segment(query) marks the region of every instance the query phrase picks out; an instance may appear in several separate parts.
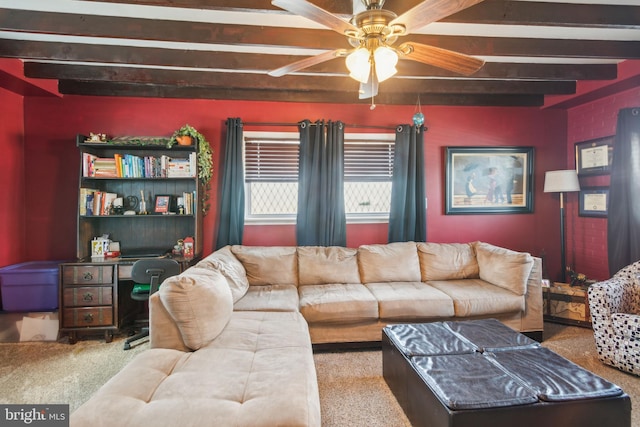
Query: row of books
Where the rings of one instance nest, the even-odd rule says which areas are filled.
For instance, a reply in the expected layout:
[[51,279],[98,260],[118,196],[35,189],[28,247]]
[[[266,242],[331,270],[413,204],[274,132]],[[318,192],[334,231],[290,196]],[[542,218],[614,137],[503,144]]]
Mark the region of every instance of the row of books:
[[116,193],[105,192],[94,189],[84,188],[80,188],[79,205],[79,214],[82,216],[105,215],[110,215],[114,200],[118,197]]
[[[123,214],[124,207],[121,206],[122,200],[120,200],[120,211],[114,211],[113,207],[115,199],[120,199],[117,194],[100,190],[81,187],[79,197],[79,212],[80,216],[98,216],[118,214]],[[195,192],[183,192],[181,197],[174,198],[172,195],[171,200],[167,207],[166,213],[171,212],[184,215],[194,215],[197,211],[197,200]],[[154,214],[154,206],[147,205],[147,210]]]
[[184,192],[182,196],[183,203],[183,207],[184,211],[182,213],[186,215],[192,215],[196,213],[197,209],[197,202],[195,196],[195,192]]
[[192,178],[196,176],[197,172],[196,153],[190,153],[188,158],[174,158],[164,155],[158,157],[154,156],[144,156],[144,157],[127,154],[122,155],[116,153],[113,158],[109,158],[99,157],[83,151],[83,177],[108,178]]

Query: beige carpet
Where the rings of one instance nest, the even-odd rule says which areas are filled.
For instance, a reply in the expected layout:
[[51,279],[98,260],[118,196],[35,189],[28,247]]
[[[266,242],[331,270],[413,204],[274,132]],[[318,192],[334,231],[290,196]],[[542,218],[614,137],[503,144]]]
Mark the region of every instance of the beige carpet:
[[[101,341],[81,341],[74,345],[55,343],[10,343],[0,344],[0,403],[69,403],[72,411],[82,403],[134,356],[148,347],[147,343],[129,351],[122,351],[122,339],[117,339],[108,345]],[[350,352],[319,352],[314,355],[318,376],[323,422],[325,427],[364,426],[404,427],[410,425],[381,376],[381,353],[377,351],[354,351]],[[640,405],[640,378],[603,365],[597,361],[591,330],[547,323],[545,327],[545,338],[544,345],[623,388],[631,397],[633,406]],[[633,411],[633,426],[640,427],[640,411]]]

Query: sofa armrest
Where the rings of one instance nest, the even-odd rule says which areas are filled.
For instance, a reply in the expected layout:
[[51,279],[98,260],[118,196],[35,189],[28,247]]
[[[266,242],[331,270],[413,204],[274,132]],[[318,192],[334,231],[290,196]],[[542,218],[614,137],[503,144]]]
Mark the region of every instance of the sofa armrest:
[[603,324],[611,328],[611,316],[617,313],[640,314],[640,282],[637,277],[616,274],[611,278],[607,280],[593,284],[589,287],[588,296],[592,319],[594,323]]
[[605,281],[595,283],[588,287],[588,299],[593,322],[610,324],[611,314],[623,311],[622,305],[625,280],[614,277]]
[[525,297],[525,312],[522,319],[521,332],[527,332],[542,331],[544,327],[543,314],[542,281],[542,260],[538,257],[533,257],[533,265],[527,281],[527,287]]
[[174,349],[184,351],[192,351],[185,344],[177,325],[162,303],[159,293],[154,293],[149,300],[149,316],[150,338],[150,348],[159,348]]
[[627,340],[636,340],[640,339],[640,315],[623,313],[613,313],[612,318],[613,328],[616,335],[623,337]]

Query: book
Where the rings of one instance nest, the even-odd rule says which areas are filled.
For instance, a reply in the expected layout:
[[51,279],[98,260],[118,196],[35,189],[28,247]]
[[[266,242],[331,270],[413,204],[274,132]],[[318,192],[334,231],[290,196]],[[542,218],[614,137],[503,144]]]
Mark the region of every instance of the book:
[[[93,199],[93,193],[98,190],[95,189],[85,188],[81,187],[79,193],[79,215],[83,216],[88,215],[93,215],[93,205],[92,207]],[[91,213],[88,213],[89,196],[91,196],[91,205],[90,209]]]
[[93,193],[93,197],[92,214],[95,215],[101,215],[102,201],[102,192],[100,191],[96,191]]
[[87,193],[85,201],[85,215],[89,216],[93,216],[94,215],[93,206],[94,196],[94,192],[89,192],[91,193]]
[[101,215],[110,215],[111,209],[113,202],[117,197],[116,193],[105,192],[104,194],[103,192],[102,205],[102,210]]

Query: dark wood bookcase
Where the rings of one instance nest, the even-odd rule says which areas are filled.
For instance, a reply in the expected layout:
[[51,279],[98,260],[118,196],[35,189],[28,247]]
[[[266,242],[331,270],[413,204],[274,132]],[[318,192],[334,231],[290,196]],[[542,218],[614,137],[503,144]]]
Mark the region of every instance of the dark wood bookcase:
[[[149,255],[170,252],[178,240],[190,236],[194,238],[194,257],[200,256],[202,251],[202,209],[198,176],[173,178],[159,177],[96,177],[84,176],[82,165],[85,153],[102,158],[112,158],[117,154],[122,155],[129,154],[143,158],[147,156],[159,157],[163,155],[173,158],[188,159],[191,153],[197,153],[197,145],[187,146],[174,145],[170,148],[160,145],[146,145],[102,143],[87,143],[85,135],[78,135],[76,143],[79,149],[79,160],[81,165],[79,175],[77,229],[77,259],[83,261],[91,261],[91,240],[106,234],[113,242],[119,242],[122,255],[127,256]],[[148,213],[144,215],[131,215],[118,214],[102,215],[87,215],[81,213],[80,204],[84,202],[82,188],[97,190],[116,194],[126,200],[127,196],[136,196],[139,200],[143,192]],[[191,214],[179,214],[175,201],[185,193],[190,193],[195,201]],[[171,214],[154,213],[155,196],[166,195],[171,196]]]

